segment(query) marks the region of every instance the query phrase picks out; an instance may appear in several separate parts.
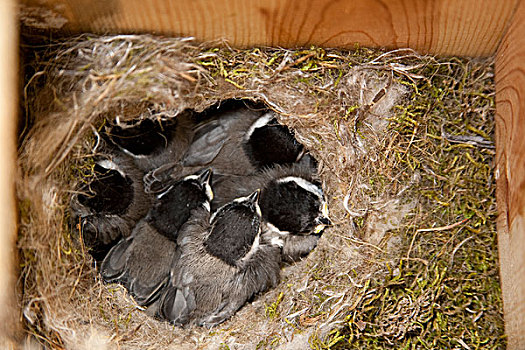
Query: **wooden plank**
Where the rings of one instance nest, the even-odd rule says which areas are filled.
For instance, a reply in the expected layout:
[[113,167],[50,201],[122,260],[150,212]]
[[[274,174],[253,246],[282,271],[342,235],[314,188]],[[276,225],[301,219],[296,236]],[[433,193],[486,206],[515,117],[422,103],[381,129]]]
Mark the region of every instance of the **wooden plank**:
[[[264,45],[290,47],[315,45],[351,48],[357,43],[364,46],[396,48],[410,47],[419,51],[437,54],[478,56],[494,54],[518,0],[315,0],[311,1],[297,0],[206,0],[179,1],[168,0],[22,0],[25,19],[33,9],[45,7],[47,13],[32,11],[35,22],[42,22],[44,17],[50,17],[50,25],[59,26],[62,33],[80,32],[117,33],[147,32],[159,34],[182,36],[193,36],[200,40],[228,39],[231,44],[242,47]],[[66,18],[68,23],[60,27],[60,18]]]
[[[316,0],[312,1],[290,0],[269,0],[264,2],[253,0],[203,0],[181,1],[159,0],[23,0],[22,21],[35,29],[45,26],[64,34],[83,31],[123,33],[149,32],[157,34],[193,36],[200,40],[228,39],[232,44],[239,46],[269,45],[287,47],[317,45],[341,47],[352,47],[357,43],[364,46],[411,47],[419,51],[440,54],[481,56],[494,54],[501,40],[496,61],[497,111],[497,195],[500,214],[498,224],[501,273],[507,333],[509,337],[509,349],[525,349],[525,208],[525,121],[525,1],[513,0],[354,0]],[[505,30],[515,11],[515,17],[505,36]]]
[[7,349],[14,347],[13,337],[19,326],[19,312],[15,295],[15,268],[18,264],[15,259],[17,230],[16,225],[15,177],[16,161],[16,126],[18,106],[18,67],[17,60],[18,44],[17,40],[18,36],[16,17],[17,8],[14,0],[2,0],[0,4],[0,106],[3,106],[0,110],[0,163],[2,167],[0,174],[0,304],[0,347]]
[[500,271],[503,294],[506,329],[509,341],[507,349],[525,349],[525,1],[521,1],[509,28],[498,50],[496,58],[496,141],[497,151],[496,162],[497,198],[499,215],[498,222],[498,236],[500,263]]

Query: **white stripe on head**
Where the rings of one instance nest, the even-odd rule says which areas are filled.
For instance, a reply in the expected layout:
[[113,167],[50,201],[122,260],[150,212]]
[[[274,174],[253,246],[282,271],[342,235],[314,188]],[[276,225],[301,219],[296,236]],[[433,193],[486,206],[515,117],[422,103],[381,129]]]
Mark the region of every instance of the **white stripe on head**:
[[[214,196],[213,191],[209,183],[205,183],[205,193],[209,201],[213,200]],[[198,182],[200,181],[198,175],[196,175],[192,174],[194,175],[189,175],[183,178],[183,181],[194,180]]]
[[274,114],[271,112],[267,112],[253,123],[248,130],[245,135],[245,140],[248,140],[256,129],[262,127],[266,125],[274,118]]
[[98,165],[106,169],[110,170],[114,170],[118,172],[124,177],[126,177],[126,173],[125,175],[124,173],[116,163],[111,160],[107,159],[105,159],[97,162]]
[[[232,202],[236,203],[240,203],[245,202],[249,200],[249,197],[247,196],[243,197],[239,197],[233,200]],[[262,216],[261,210],[259,205],[258,200],[255,204],[255,207],[257,215],[260,217]]]
[[[206,194],[206,196],[210,201],[213,200],[213,191],[209,183],[205,183],[204,185],[204,189]],[[198,182],[200,181],[199,179],[199,175],[189,175],[182,179],[182,181],[194,180]]]
[[192,174],[194,175],[189,175],[183,178],[183,181],[192,180],[197,180],[198,182],[199,177],[200,176],[196,175]]
[[307,191],[315,194],[319,199],[323,199],[324,195],[322,189],[318,186],[302,178],[294,176],[288,176],[277,180],[277,183],[281,183],[294,182],[299,186],[301,187]]
[[232,202],[237,203],[239,203],[244,202],[248,200],[248,197],[246,196],[242,197],[239,197],[234,199]]
[[157,199],[161,199],[161,198],[172,190],[173,186],[174,185],[170,186],[163,192],[158,195],[157,194]]
[[118,165],[111,160],[107,159],[103,159],[105,160],[99,160],[97,163],[98,165],[107,169],[119,171],[119,169]]
[[212,201],[214,197],[214,194],[212,189],[209,183],[205,183],[205,192],[207,197],[209,201]]
[[209,220],[210,225],[214,220],[217,214],[222,211],[229,205],[232,203],[227,203],[223,205],[215,210],[212,214]]
[[[232,203],[240,203],[248,201],[249,196],[245,196],[243,197],[239,197],[230,202],[223,205],[217,209],[212,214],[209,221],[211,223],[213,222],[217,214]],[[256,202],[256,212],[259,217],[262,217],[261,209],[260,208],[258,202]]]
[[224,206],[220,208],[214,212],[212,214],[209,220],[210,225],[214,220],[217,214]]
[[247,260],[259,249],[260,243],[260,228],[259,226],[259,230],[255,238],[249,251],[241,260],[243,261]]
[[148,155],[135,154],[131,152],[125,148],[119,145],[118,147],[125,153],[129,155],[130,156],[135,157],[133,158],[143,159],[148,157]]

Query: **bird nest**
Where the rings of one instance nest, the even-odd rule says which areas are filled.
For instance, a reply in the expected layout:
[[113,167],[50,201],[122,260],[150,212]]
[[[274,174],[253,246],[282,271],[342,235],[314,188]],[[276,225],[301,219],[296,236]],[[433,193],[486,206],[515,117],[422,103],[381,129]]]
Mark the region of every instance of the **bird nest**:
[[[19,154],[20,176],[17,185],[20,208],[20,232],[18,242],[21,259],[21,306],[25,326],[32,339],[52,348],[84,349],[103,348],[282,348],[329,347],[339,343],[354,342],[373,327],[373,321],[357,316],[382,298],[381,280],[398,286],[408,279],[406,265],[421,263],[423,270],[431,264],[424,255],[418,229],[429,223],[417,221],[429,198],[445,203],[440,194],[419,195],[428,169],[426,163],[414,157],[412,150],[425,154],[425,148],[418,144],[425,120],[430,120],[429,111],[445,104],[437,89],[423,96],[420,89],[432,83],[432,78],[458,74],[451,82],[459,81],[490,101],[481,87],[491,79],[487,61],[469,65],[459,61],[444,63],[408,50],[384,52],[358,48],[349,52],[316,48],[292,50],[269,48],[235,49],[222,42],[199,44],[190,39],[172,39],[141,35],[102,36],[84,35],[39,50],[30,64],[35,73],[26,83],[24,100],[26,117]],[[117,114],[123,119],[134,120],[152,110],[174,118],[186,109],[201,112],[221,101],[234,98],[260,102],[278,114],[279,122],[293,129],[296,137],[319,162],[319,173],[335,226],[325,230],[316,249],[305,260],[282,268],[280,285],[246,305],[226,323],[212,329],[197,327],[180,328],[153,319],[141,312],[122,287],[102,283],[92,259],[79,239],[80,232],[69,226],[68,200],[80,183],[90,174],[97,154],[97,134],[107,119]],[[416,309],[427,313],[429,299],[406,301],[406,307],[377,308],[379,331],[369,337],[386,337],[391,344],[417,329],[409,315]],[[475,106],[483,112],[483,120],[470,123],[475,135],[458,138],[450,128],[426,132],[442,142],[474,145],[483,151],[490,142],[492,104],[483,102]],[[434,223],[457,222],[450,229],[467,227],[468,223],[457,213],[442,213]],[[501,301],[494,315],[496,332],[502,333]],[[454,259],[465,240],[447,252]],[[443,279],[438,270],[423,279]],[[434,100],[413,100],[435,94]],[[477,164],[483,161],[473,156],[472,161]],[[477,213],[471,209],[469,219]],[[391,324],[380,324],[390,318]]]

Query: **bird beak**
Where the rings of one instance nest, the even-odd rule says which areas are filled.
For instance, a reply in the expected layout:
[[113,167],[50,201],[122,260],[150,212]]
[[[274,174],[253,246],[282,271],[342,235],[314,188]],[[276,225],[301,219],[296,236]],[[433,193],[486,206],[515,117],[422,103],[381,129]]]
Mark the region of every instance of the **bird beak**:
[[329,216],[328,204],[325,202],[324,201],[321,208],[321,212],[323,216],[323,217],[328,218]]
[[212,174],[212,170],[213,169],[209,168],[200,175],[199,174],[198,181],[203,185],[207,184],[209,185],[211,178]]
[[258,201],[260,194],[260,189],[258,189],[248,197],[249,202],[255,207],[255,210],[258,216],[261,217],[262,217],[262,213],[260,207],[258,203]]
[[208,197],[209,201],[213,200],[214,196],[212,189],[210,184],[212,175],[212,170],[213,169],[209,168],[200,175],[199,174],[198,180],[201,185],[205,188],[207,197]]
[[251,202],[251,203],[256,204],[259,198],[260,193],[260,189],[257,189],[256,191],[249,195],[247,199]]
[[332,225],[332,221],[327,217],[326,216],[322,216],[315,219],[315,223],[317,224],[314,229],[314,234],[319,234],[324,230],[326,226],[330,226]]

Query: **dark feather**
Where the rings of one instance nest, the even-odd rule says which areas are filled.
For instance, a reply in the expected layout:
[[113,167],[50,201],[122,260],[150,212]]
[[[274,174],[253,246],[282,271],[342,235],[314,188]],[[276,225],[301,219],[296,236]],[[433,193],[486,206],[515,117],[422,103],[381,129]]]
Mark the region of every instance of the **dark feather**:
[[[172,268],[170,284],[164,293],[160,308],[163,317],[175,324],[185,324],[191,322],[207,326],[213,326],[226,320],[256,294],[276,285],[279,279],[280,248],[269,244],[260,245],[252,248],[253,242],[259,238],[260,218],[257,213],[254,197],[241,202],[234,202],[222,207],[210,222],[210,213],[202,208],[196,209],[181,230],[178,239],[180,258],[175,261]],[[228,240],[229,235],[237,238],[234,240]],[[238,249],[245,253],[240,255]]]
[[[256,189],[261,188],[260,205],[264,220],[282,231],[287,231],[287,236],[283,236],[278,233],[267,236],[273,238],[278,237],[284,240],[283,255],[283,261],[290,262],[299,260],[315,247],[319,238],[320,234],[313,231],[322,219],[321,204],[326,199],[306,190],[295,182],[291,181],[279,184],[278,180],[290,177],[299,178],[322,191],[317,174],[313,172],[309,164],[293,164],[291,165],[276,166],[250,176],[224,176],[217,181],[214,186],[215,199],[212,203],[212,211],[236,197],[244,196]],[[314,234],[314,238],[307,237]]]
[[71,200],[71,225],[81,230],[80,234],[85,245],[96,260],[102,260],[111,247],[123,237],[128,237],[136,223],[148,212],[152,198],[144,192],[142,181],[143,173],[135,167],[132,161],[123,155],[108,153],[109,159],[100,159],[96,165],[93,180],[88,184],[79,189],[79,194],[73,196]]
[[169,163],[179,162],[182,156],[187,150],[193,136],[194,120],[193,113],[188,110],[174,117],[164,120],[153,120],[146,118],[137,123],[129,125],[115,125],[108,127],[106,131],[103,135],[108,141],[118,149],[126,153],[142,171],[147,172]]
[[209,235],[204,243],[204,247],[209,254],[218,258],[230,265],[235,266],[238,261],[248,253],[259,231],[260,225],[260,219],[252,209],[241,204],[233,203],[222,209],[214,218]]
[[[115,277],[110,281],[122,283],[129,291],[139,305],[147,306],[156,301],[168,282],[172,262],[181,254],[176,250],[178,233],[181,227],[189,219],[191,209],[200,206],[209,201],[207,195],[209,191],[210,171],[205,171],[198,175],[192,175],[176,183],[165,193],[161,194],[147,216],[138,223],[134,229],[130,239],[131,243],[127,245],[125,251],[119,252],[110,251],[103,262],[104,267],[116,259],[124,259],[126,264],[121,268],[125,271],[120,276]],[[112,256],[117,253],[125,257]],[[109,281],[104,275],[105,280]]]
[[293,134],[288,127],[277,123],[276,119],[272,119],[268,124],[255,129],[243,145],[245,151],[253,165],[257,168],[261,168],[278,164],[288,164],[296,162],[300,157],[303,150],[303,146],[295,138]]
[[132,243],[133,239],[131,237],[129,238],[123,239],[111,249],[102,263],[100,272],[104,280],[109,283],[116,282],[122,283],[123,285],[127,285],[128,280],[125,268],[128,256],[128,250]]

